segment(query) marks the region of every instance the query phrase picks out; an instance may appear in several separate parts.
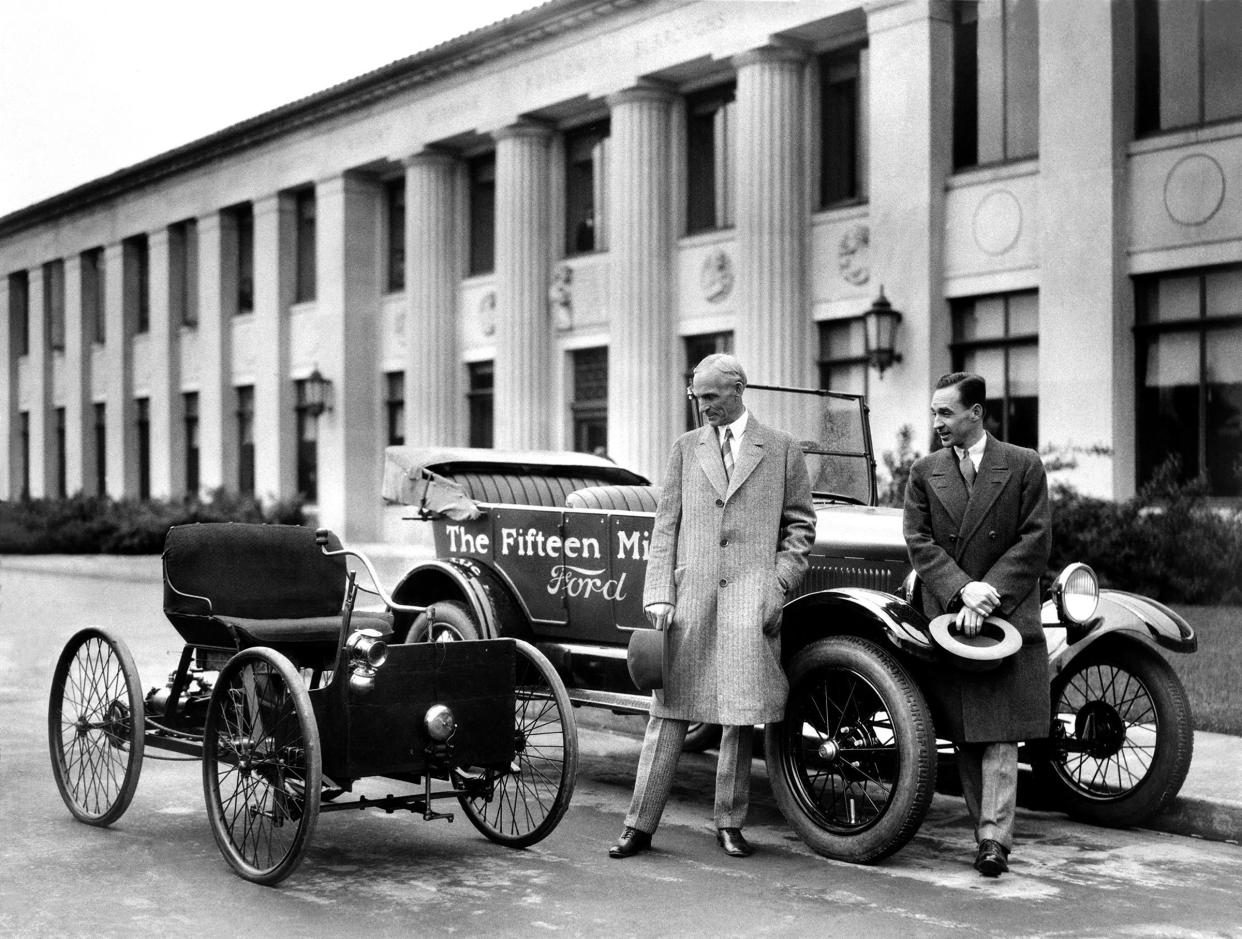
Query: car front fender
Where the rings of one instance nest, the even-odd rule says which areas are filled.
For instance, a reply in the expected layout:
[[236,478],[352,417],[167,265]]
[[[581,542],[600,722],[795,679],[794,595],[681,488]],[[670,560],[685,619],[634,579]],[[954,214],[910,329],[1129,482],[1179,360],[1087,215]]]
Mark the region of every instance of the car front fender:
[[1100,594],[1095,618],[1081,630],[1072,630],[1065,636],[1063,628],[1047,629],[1051,661],[1055,671],[1060,671],[1071,660],[1087,648],[1106,638],[1138,641],[1175,652],[1190,653],[1197,650],[1197,638],[1191,625],[1180,615],[1159,602],[1143,596],[1119,590],[1103,589]]
[[445,600],[459,600],[467,605],[480,627],[480,635],[484,638],[495,638],[499,633],[495,606],[490,600],[484,581],[488,573],[486,569],[474,562],[451,559],[426,561],[418,564],[405,574],[392,593],[393,599],[400,604],[423,607]]
[[863,588],[838,587],[802,596],[785,606],[783,634],[791,639],[786,655],[811,642],[828,635],[847,633],[873,639],[882,636],[885,644],[921,659],[935,659],[927,618],[907,602],[887,592]]

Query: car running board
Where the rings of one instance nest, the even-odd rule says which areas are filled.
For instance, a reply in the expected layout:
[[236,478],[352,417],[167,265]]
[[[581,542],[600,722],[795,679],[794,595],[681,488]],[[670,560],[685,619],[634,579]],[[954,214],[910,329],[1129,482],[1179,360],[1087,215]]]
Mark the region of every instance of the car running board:
[[651,699],[649,695],[631,694],[580,688],[567,688],[567,692],[571,701],[575,706],[583,705],[610,709],[616,713],[648,713]]

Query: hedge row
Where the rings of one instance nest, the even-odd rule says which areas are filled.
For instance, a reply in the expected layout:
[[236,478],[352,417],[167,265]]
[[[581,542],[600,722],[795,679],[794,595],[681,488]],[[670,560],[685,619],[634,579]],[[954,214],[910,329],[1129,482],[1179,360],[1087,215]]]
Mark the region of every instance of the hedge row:
[[169,527],[193,522],[236,521],[300,524],[305,522],[301,500],[282,501],[266,507],[255,500],[217,491],[204,500],[167,501],[122,499],[77,495],[67,499],[27,499],[11,502],[0,502],[0,554],[30,554],[53,553],[80,554],[108,553],[123,554],[160,554]]

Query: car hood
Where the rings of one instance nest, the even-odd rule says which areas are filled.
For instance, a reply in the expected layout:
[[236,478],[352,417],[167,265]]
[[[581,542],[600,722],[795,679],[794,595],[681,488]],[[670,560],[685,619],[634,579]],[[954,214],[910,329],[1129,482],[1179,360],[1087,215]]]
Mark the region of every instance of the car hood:
[[816,540],[812,554],[831,557],[852,557],[878,560],[907,561],[908,557],[902,526],[902,513],[901,509],[848,505],[818,506]]

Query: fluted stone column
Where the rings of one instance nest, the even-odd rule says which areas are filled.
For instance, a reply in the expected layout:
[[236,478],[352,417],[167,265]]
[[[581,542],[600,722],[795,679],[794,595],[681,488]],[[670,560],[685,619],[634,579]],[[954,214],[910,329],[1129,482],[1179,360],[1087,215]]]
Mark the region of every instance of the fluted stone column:
[[536,124],[515,124],[496,132],[497,147],[496,222],[497,336],[494,405],[495,445],[500,448],[544,448],[551,447],[553,422],[560,416],[552,380],[552,334],[547,298],[550,272],[549,173],[549,130]]
[[255,494],[262,500],[274,500],[296,492],[296,429],[291,362],[291,333],[288,309],[295,293],[296,259],[293,248],[296,237],[296,201],[289,195],[274,194],[253,202],[254,246],[254,313],[253,322],[255,346],[254,441]]
[[765,47],[736,56],[737,80],[737,235],[740,290],[735,349],[753,382],[807,385],[813,363],[810,316],[806,303],[806,248],[809,238],[809,197],[803,113],[804,55],[784,47]]
[[405,370],[405,441],[414,446],[464,444],[459,385],[460,364],[457,344],[458,224],[454,182],[457,161],[449,154],[426,151],[406,159],[406,316],[407,358]]
[[105,246],[105,268],[108,273],[105,282],[105,351],[106,373],[104,382],[106,405],[106,480],[107,494],[114,497],[137,494],[137,475],[133,400],[132,395],[132,337],[129,332],[124,299],[127,276],[124,246],[118,242]]
[[380,308],[377,229],[380,209],[380,189],[374,181],[342,174],[316,183],[316,312],[320,328],[318,369],[333,382],[331,408],[318,418],[318,503],[320,524],[335,530],[347,541],[373,539],[380,528],[380,490],[382,471],[379,412],[380,386],[377,354]]
[[231,331],[229,327],[235,298],[228,298],[229,312],[225,311],[225,268],[235,268],[235,261],[225,262],[225,222],[222,213],[212,213],[197,220],[199,255],[199,315],[197,331],[197,380],[199,399],[200,485],[205,491],[224,486],[231,492],[237,492],[237,474],[225,472],[236,465],[235,456],[231,461],[225,451],[236,452],[235,441],[226,439],[226,430],[235,424],[235,416],[228,415],[236,407],[225,389],[231,389]]
[[669,206],[671,201],[670,112],[673,95],[658,87],[633,87],[608,98],[611,114],[609,198],[610,290],[612,313],[610,321],[608,451],[614,460],[659,480],[684,413],[677,366],[678,348],[671,285],[672,226]]
[[66,492],[70,495],[79,492],[93,493],[94,479],[92,456],[93,429],[91,331],[84,319],[82,307],[82,260],[80,254],[74,254],[64,259],[65,331],[64,376]]
[[52,448],[53,430],[51,426],[50,402],[52,378],[47,317],[45,313],[43,265],[30,268],[28,277],[29,319],[29,351],[27,365],[27,397],[24,403],[29,417],[28,455],[30,479],[30,496],[37,498],[50,495],[52,488]]
[[150,284],[149,295],[149,328],[150,372],[149,383],[150,485],[152,498],[164,498],[183,492],[185,481],[184,437],[181,401],[179,391],[179,360],[173,340],[177,333],[177,326],[172,321],[170,262],[170,234],[167,228],[161,228],[148,234]]

